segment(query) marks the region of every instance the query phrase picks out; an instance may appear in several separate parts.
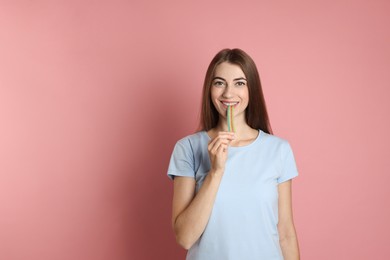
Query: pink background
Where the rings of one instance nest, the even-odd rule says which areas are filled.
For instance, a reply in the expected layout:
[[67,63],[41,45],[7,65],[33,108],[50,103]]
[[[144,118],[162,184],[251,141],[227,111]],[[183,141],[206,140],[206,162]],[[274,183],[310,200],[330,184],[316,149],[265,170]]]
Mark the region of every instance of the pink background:
[[185,251],[176,246],[170,224],[172,183],[165,175],[174,142],[196,129],[199,116],[201,87],[207,66],[214,54],[224,47],[239,47],[249,53],[258,65],[274,133],[289,140],[294,151],[300,175],[293,183],[294,215],[299,238],[302,259],[328,260],[333,259],[389,259],[388,246],[390,230],[389,188],[390,104],[390,1],[379,1],[231,1],[22,1],[0,0],[0,259],[53,260],[72,259],[89,260],[112,259],[183,259]]

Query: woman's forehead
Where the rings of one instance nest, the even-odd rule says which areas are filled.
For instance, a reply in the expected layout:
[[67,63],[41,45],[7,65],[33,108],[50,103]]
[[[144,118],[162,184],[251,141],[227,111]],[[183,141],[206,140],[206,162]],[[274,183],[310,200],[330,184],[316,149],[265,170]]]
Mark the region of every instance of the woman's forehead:
[[241,78],[245,78],[245,74],[244,73],[239,65],[226,62],[224,62],[216,66],[214,73],[214,77],[217,77],[222,78],[227,80],[232,79]]

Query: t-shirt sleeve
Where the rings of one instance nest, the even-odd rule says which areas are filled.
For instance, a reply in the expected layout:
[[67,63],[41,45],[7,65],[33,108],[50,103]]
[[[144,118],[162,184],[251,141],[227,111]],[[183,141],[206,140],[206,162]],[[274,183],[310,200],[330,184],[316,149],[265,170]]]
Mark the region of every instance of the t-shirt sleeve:
[[298,176],[298,172],[294,156],[290,144],[286,141],[282,148],[282,167],[281,174],[278,179],[278,183],[281,183],[289,180],[297,176]]
[[194,156],[191,145],[188,139],[183,139],[178,141],[175,146],[171,156],[169,165],[167,173],[168,177],[173,180],[175,176],[182,176],[191,177],[195,178],[194,161]]

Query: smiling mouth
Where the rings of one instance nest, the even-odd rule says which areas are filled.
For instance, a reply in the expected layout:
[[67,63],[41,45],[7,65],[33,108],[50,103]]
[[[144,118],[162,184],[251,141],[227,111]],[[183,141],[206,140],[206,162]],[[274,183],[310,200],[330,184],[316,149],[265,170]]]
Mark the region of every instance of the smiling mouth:
[[221,103],[225,106],[235,106],[240,102],[231,102],[221,101]]

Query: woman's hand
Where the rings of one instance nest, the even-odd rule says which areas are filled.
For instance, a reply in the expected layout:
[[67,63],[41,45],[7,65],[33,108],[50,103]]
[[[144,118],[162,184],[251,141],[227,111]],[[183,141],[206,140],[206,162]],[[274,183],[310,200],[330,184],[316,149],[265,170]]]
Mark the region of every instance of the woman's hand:
[[211,165],[211,170],[218,172],[223,172],[225,168],[225,164],[227,159],[228,151],[228,147],[231,141],[234,140],[234,132],[219,132],[217,136],[209,142],[208,149],[209,156]]

